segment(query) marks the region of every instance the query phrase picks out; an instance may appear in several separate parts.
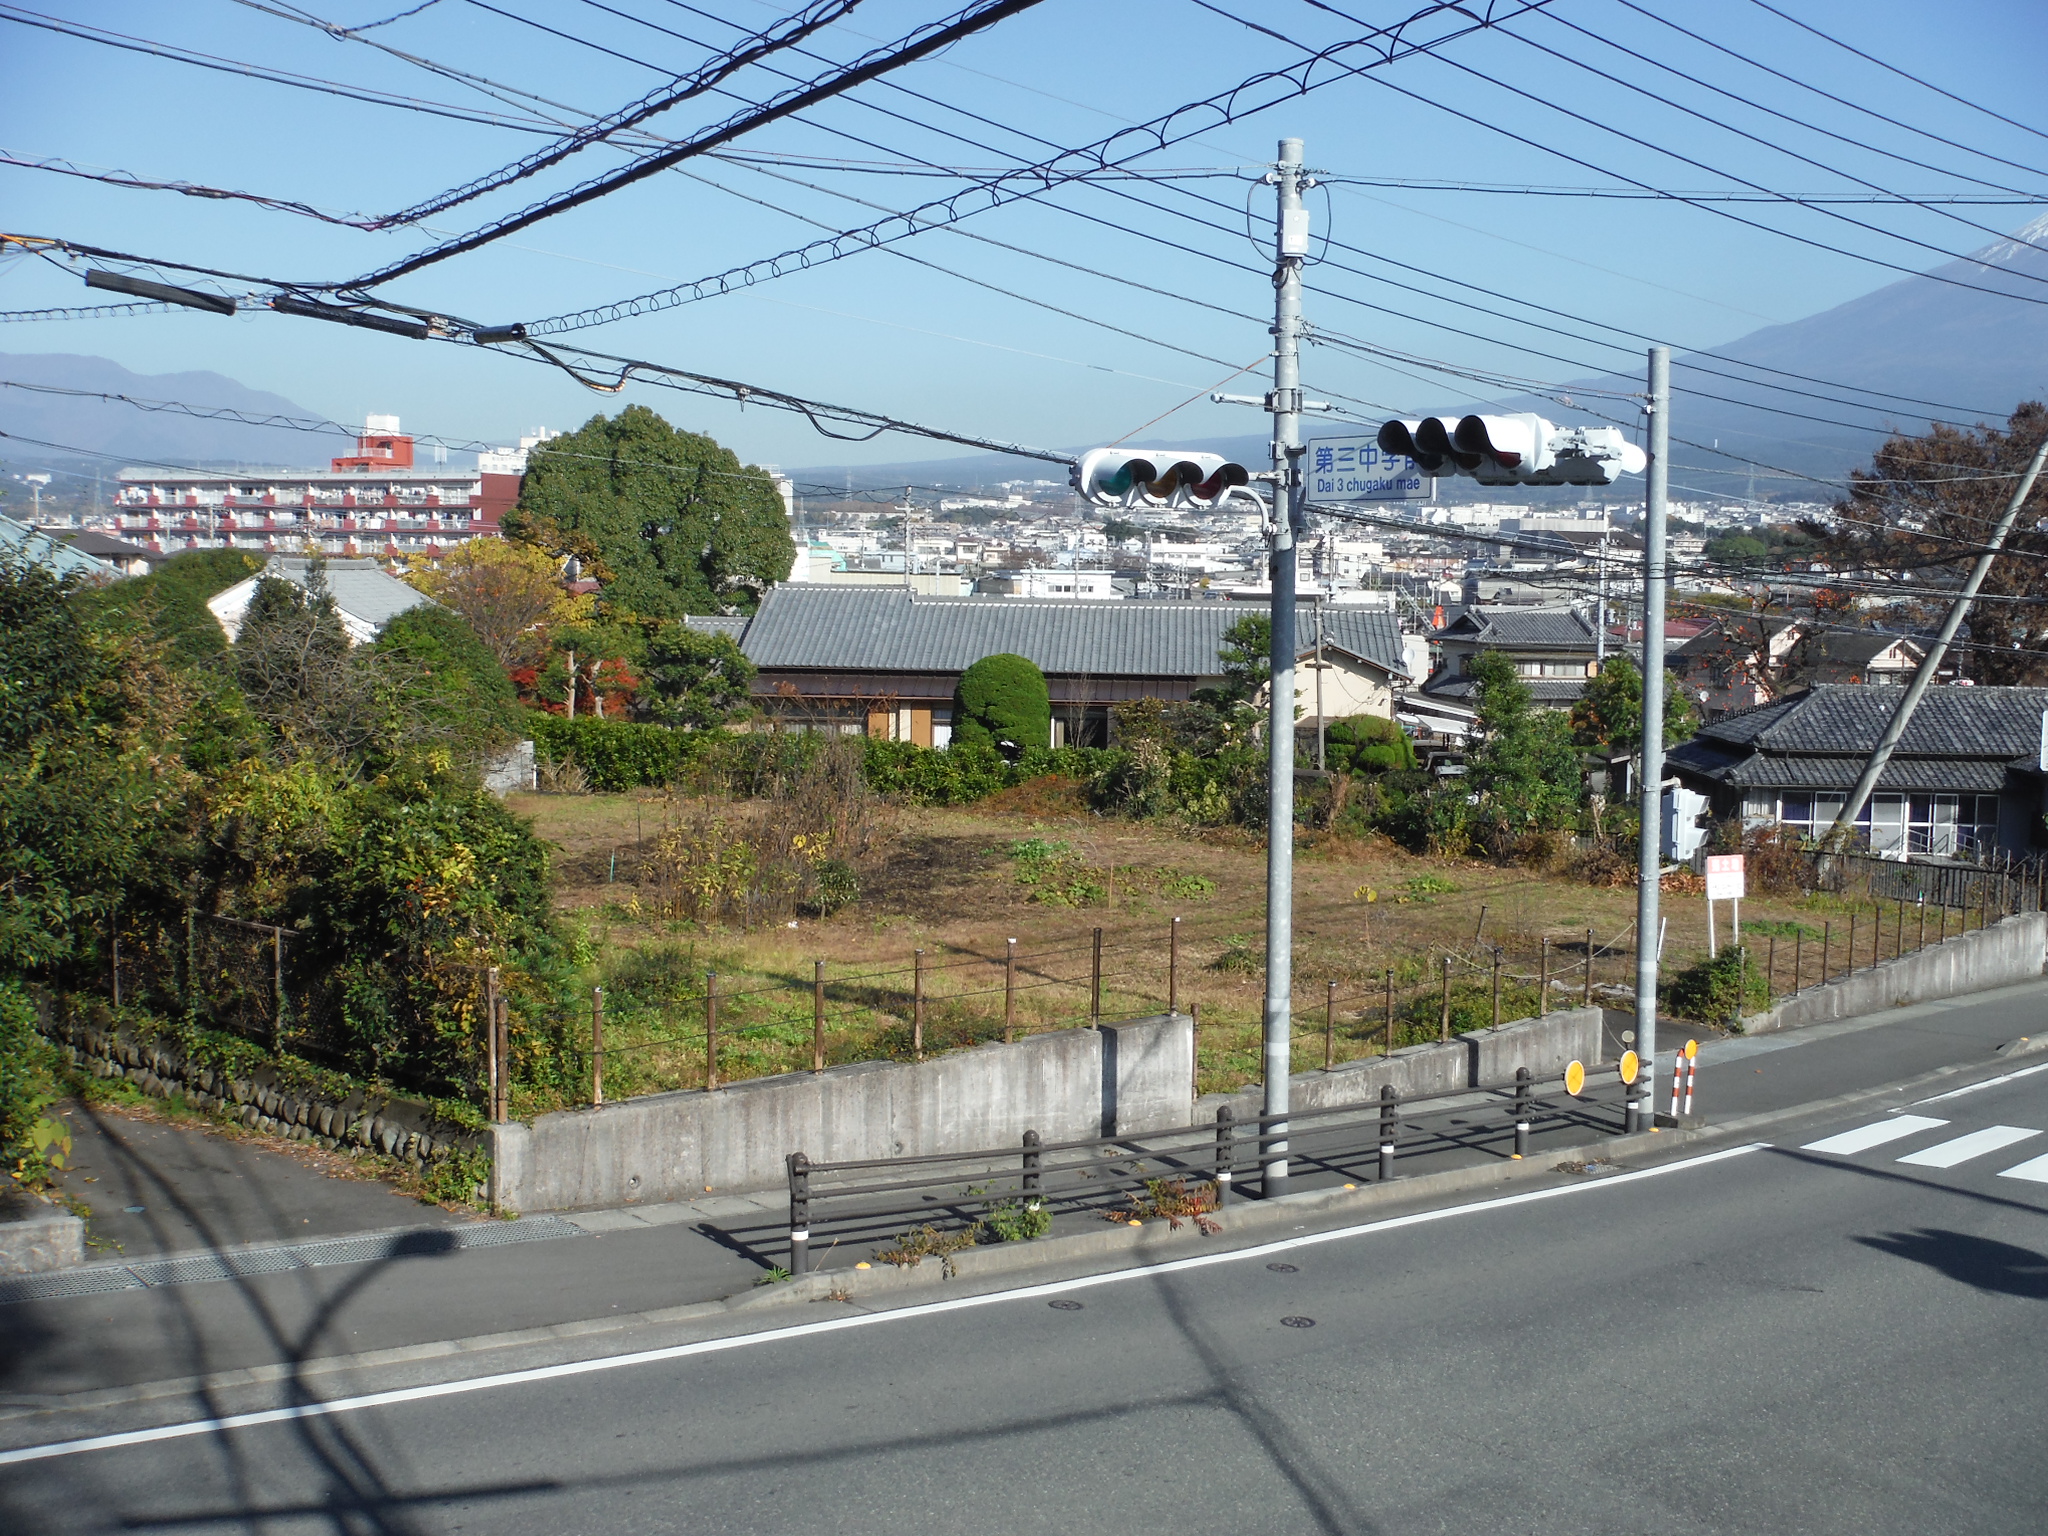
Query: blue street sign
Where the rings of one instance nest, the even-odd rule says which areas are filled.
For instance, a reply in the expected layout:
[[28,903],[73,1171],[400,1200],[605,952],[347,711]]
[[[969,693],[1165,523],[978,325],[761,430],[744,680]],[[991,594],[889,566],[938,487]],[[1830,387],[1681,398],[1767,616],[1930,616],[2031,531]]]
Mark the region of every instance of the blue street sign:
[[1411,458],[1382,451],[1373,435],[1311,439],[1305,450],[1305,482],[1310,505],[1426,499],[1432,497],[1433,479],[1423,474]]

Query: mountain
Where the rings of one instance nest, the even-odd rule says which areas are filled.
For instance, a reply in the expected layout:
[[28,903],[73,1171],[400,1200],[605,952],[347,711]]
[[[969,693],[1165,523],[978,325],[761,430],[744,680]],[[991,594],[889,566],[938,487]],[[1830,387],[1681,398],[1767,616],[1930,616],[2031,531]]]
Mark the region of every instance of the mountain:
[[[336,436],[199,418],[182,413],[147,411],[124,403],[0,386],[0,432],[63,447],[52,448],[0,439],[0,456],[20,467],[30,458],[73,458],[102,454],[141,464],[153,461],[175,465],[205,462],[280,465],[324,464],[345,442]],[[231,409],[258,416],[277,414],[316,418],[319,414],[275,394],[252,390],[220,374],[201,371],[141,376],[105,358],[67,354],[0,354],[0,381]]]

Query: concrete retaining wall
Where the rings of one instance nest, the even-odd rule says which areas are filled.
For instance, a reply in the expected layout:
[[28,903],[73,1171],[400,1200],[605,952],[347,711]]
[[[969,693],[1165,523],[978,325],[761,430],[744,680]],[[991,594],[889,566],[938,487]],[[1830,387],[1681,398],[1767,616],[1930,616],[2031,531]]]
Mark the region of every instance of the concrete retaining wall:
[[916,1063],[874,1062],[744,1081],[716,1090],[649,1095],[594,1109],[565,1111],[494,1128],[494,1200],[502,1209],[532,1212],[676,1200],[781,1185],[792,1150],[822,1161],[892,1157],[1014,1144],[1031,1128],[1050,1141],[1173,1128],[1189,1120],[1194,1066],[1192,1022],[1185,1014],[1037,1035],[1009,1045],[994,1043]]
[[1765,1033],[1847,1017],[1864,1016],[1901,1006],[2010,985],[2041,977],[2048,954],[2048,915],[2034,911],[2005,918],[1986,929],[1973,931],[1794,995],[1767,1012],[1742,1020],[1744,1033]]
[[15,1220],[0,1221],[0,1275],[32,1274],[78,1265],[84,1258],[83,1237],[84,1223],[79,1217],[63,1212],[53,1211]]
[[[1456,1036],[1451,1042],[1408,1046],[1387,1057],[1375,1057],[1291,1077],[1290,1107],[1303,1111],[1377,1101],[1383,1086],[1392,1085],[1404,1099],[1456,1093],[1469,1088],[1511,1082],[1518,1067],[1527,1066],[1537,1078],[1556,1076],[1573,1059],[1592,1065],[1602,1060],[1604,1009],[1581,1007]],[[1205,1096],[1198,1108],[1198,1117],[1209,1118],[1221,1104],[1229,1103],[1240,1116],[1259,1114],[1263,1096],[1255,1089],[1234,1094]]]

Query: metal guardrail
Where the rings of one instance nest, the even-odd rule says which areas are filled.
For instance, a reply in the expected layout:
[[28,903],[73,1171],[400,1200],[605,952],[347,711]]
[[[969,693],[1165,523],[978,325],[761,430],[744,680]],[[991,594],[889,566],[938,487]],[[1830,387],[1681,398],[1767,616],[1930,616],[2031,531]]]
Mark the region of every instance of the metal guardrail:
[[[789,1273],[809,1273],[812,1235],[829,1221],[855,1227],[910,1217],[970,1222],[970,1214],[1007,1206],[1038,1212],[1060,1202],[1082,1210],[1126,1191],[1149,1190],[1163,1181],[1199,1181],[1193,1206],[1172,1219],[1192,1219],[1241,1197],[1241,1172],[1262,1178],[1269,1165],[1283,1161],[1392,1181],[1403,1145],[1411,1151],[1512,1143],[1514,1157],[1526,1156],[1531,1135],[1546,1125],[1573,1124],[1619,1135],[1648,1117],[1637,1080],[1623,1108],[1571,1094],[1562,1077],[1537,1079],[1524,1067],[1510,1083],[1408,1100],[1388,1085],[1374,1101],[1239,1119],[1228,1104],[1210,1122],[1146,1133],[1047,1143],[1029,1129],[1015,1146],[877,1159],[814,1162],[800,1150],[787,1155]],[[1468,1113],[1475,1120],[1497,1112],[1503,1118],[1476,1126],[1453,1117]]]

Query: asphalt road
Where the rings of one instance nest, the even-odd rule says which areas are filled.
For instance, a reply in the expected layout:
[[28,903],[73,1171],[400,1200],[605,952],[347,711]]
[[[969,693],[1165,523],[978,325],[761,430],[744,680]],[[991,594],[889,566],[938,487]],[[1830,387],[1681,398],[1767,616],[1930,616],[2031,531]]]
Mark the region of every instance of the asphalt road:
[[2048,1413],[2039,1324],[2048,1282],[2048,1063],[2020,1060],[2011,1079],[1943,1098],[1780,1125],[1770,1142],[1593,1178],[1159,1266],[868,1314],[836,1302],[774,1315],[764,1330],[439,1389],[420,1384],[382,1402],[231,1428],[129,1414],[67,1415],[66,1436],[142,1428],[135,1442],[88,1450],[34,1442],[31,1423],[11,1423],[0,1459],[0,1528],[30,1532],[811,1532],[1438,1532],[2038,1532],[2048,1498],[2038,1432]]

